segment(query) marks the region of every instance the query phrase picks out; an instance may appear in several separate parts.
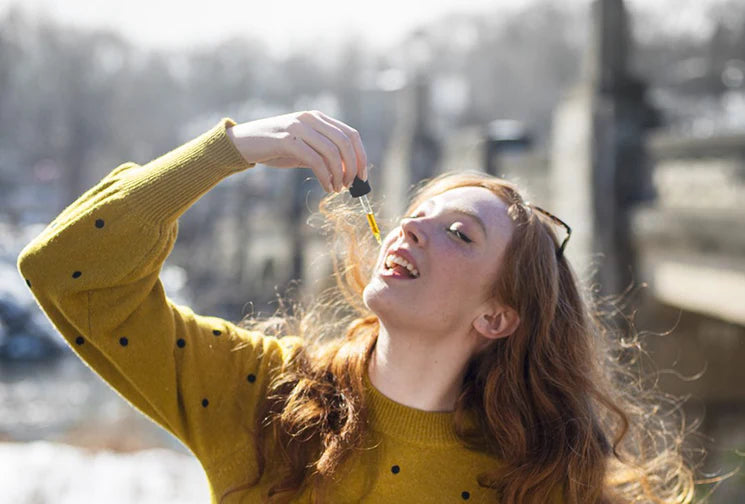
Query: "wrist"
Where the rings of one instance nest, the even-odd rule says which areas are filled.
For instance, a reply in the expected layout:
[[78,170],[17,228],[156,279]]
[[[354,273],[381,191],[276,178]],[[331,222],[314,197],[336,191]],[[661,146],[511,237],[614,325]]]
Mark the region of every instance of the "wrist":
[[249,163],[255,164],[257,162],[250,153],[250,149],[247,150],[246,139],[240,136],[240,130],[237,135],[235,129],[237,125],[226,128],[226,134],[243,158]]

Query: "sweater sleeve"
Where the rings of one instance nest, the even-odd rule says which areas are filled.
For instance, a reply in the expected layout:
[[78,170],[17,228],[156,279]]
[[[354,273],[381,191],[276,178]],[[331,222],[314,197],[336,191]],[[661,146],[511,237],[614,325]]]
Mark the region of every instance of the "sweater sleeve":
[[223,178],[254,166],[245,160],[225,132],[235,122],[225,117],[211,130],[143,166],[131,162],[120,165],[68,207],[20,253],[17,266],[41,308],[80,357],[127,400],[181,440],[206,466],[237,450],[237,441],[251,427],[253,406],[262,398],[274,370],[282,366],[290,352],[289,345],[296,337],[281,340],[245,330],[223,319],[195,314],[190,308],[173,304],[166,296],[158,274],[176,239],[179,216]]

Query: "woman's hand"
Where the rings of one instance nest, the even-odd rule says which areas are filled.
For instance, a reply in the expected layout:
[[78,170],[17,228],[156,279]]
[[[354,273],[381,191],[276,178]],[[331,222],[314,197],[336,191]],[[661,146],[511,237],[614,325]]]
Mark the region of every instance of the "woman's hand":
[[258,163],[277,168],[309,167],[327,192],[341,191],[343,187],[350,187],[356,175],[363,180],[367,180],[367,158],[359,133],[353,128],[318,111],[302,111],[238,124],[227,129],[228,134],[244,158],[249,162]]

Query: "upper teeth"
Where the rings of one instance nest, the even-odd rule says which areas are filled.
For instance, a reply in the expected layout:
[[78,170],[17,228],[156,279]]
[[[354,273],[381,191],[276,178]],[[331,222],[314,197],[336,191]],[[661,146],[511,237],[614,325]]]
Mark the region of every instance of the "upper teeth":
[[385,263],[387,268],[392,268],[394,263],[402,266],[406,268],[414,277],[418,277],[419,273],[417,269],[411,264],[400,256],[393,254],[387,256]]

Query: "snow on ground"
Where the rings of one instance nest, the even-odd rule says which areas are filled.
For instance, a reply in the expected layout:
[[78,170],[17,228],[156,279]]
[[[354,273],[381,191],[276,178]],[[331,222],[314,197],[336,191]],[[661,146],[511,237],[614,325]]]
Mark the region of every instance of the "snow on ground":
[[204,504],[209,502],[209,493],[206,479],[200,465],[194,457],[163,449],[152,449],[128,453],[92,452],[67,445],[41,441],[30,443],[0,443],[0,494],[3,502],[18,504],[137,504]]

